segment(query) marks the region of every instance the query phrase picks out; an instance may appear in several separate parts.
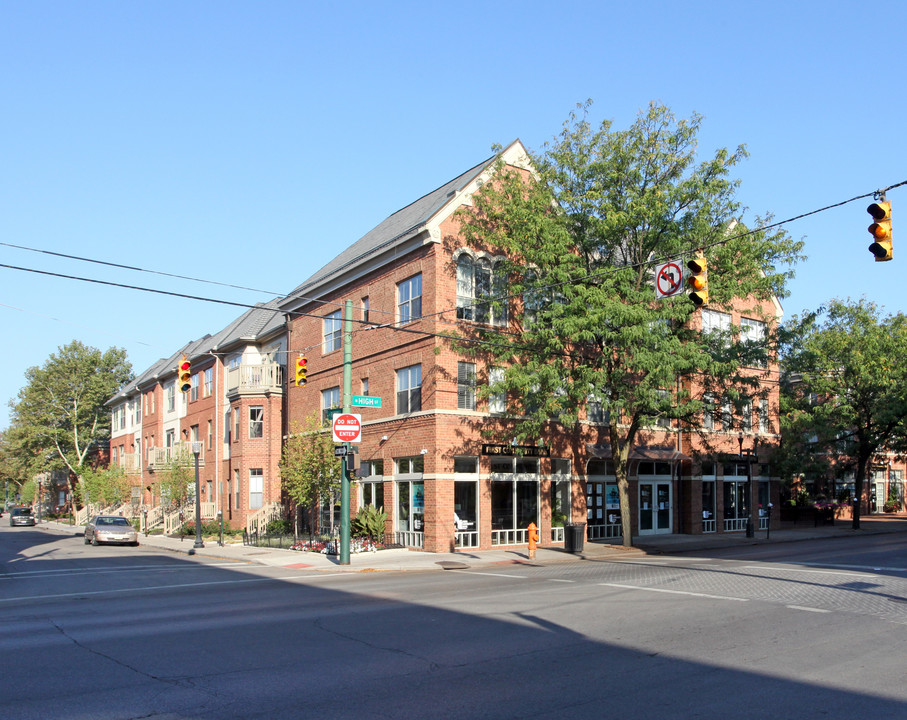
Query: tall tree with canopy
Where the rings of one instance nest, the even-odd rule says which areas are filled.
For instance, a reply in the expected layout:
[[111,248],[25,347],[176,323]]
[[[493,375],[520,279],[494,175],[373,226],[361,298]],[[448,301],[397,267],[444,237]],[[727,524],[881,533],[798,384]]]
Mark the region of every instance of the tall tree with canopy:
[[[708,259],[709,307],[729,307],[734,298],[752,298],[755,304],[782,296],[802,246],[777,229],[748,231],[736,221],[743,210],[736,198],[738,183],[728,174],[747,155],[743,146],[733,152],[723,149],[697,163],[697,137],[702,119],[677,120],[668,108],[652,103],[627,130],[615,130],[607,120],[596,129],[587,121],[588,104],[569,117],[561,134],[532,159],[533,172],[525,173],[499,162],[493,180],[484,184],[469,207],[460,211],[461,233],[469,245],[504,257],[494,273],[507,284],[495,283],[479,308],[510,317],[508,332],[478,324],[462,329],[459,350],[483,357],[488,367],[504,368],[503,374],[487,385],[487,396],[509,393],[517,438],[535,439],[552,423],[575,427],[581,410],[593,398],[610,419],[600,440],[610,444],[619,491],[624,545],[632,544],[628,486],[629,457],[647,428],[660,418],[675,418],[691,428],[701,427],[705,393],[721,392],[743,403],[745,387],[758,391],[759,379],[741,369],[764,363],[770,352],[771,335],[757,343],[737,341],[736,328],[724,336],[691,330],[692,302],[684,296],[656,302],[652,277],[656,261],[689,257],[702,251]],[[693,378],[702,392],[690,393]],[[757,218],[757,227],[769,224]]]
[[29,368],[25,374],[27,382],[19,391],[17,401],[11,404],[11,438],[15,439],[16,451],[26,458],[31,471],[64,467],[76,478],[81,475],[94,448],[110,436],[110,413],[104,403],[133,377],[131,365],[127,359],[125,350],[113,347],[103,351],[74,340],[49,356],[42,366]]
[[[878,306],[864,298],[856,301],[834,299],[816,312],[792,318],[786,326],[782,394],[785,404],[782,419],[784,454],[790,467],[802,470],[809,461],[814,472],[854,470],[854,498],[861,499],[873,460],[881,453],[888,451],[904,455],[907,450],[907,366],[903,361],[904,349],[907,345],[907,317],[901,314],[884,315]],[[861,503],[854,503],[852,527],[860,529]]]
[[[334,453],[334,444],[328,426],[323,422],[319,413],[315,412],[308,416],[302,425],[294,423],[292,430],[284,445],[279,465],[282,489],[296,504],[295,532],[298,533],[300,507],[308,513],[310,527],[314,527],[314,513],[320,503],[331,503],[340,487],[341,473],[341,463]],[[333,511],[330,517],[333,523]]]

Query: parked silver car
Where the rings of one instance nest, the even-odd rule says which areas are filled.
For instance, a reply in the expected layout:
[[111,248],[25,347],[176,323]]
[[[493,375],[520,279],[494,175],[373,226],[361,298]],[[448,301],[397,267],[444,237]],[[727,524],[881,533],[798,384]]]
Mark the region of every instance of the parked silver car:
[[35,526],[35,520],[30,507],[15,507],[10,509],[10,526]]
[[85,528],[84,537],[84,543],[96,545],[103,543],[112,543],[138,545],[138,534],[126,518],[119,516],[108,516],[100,515],[93,518]]

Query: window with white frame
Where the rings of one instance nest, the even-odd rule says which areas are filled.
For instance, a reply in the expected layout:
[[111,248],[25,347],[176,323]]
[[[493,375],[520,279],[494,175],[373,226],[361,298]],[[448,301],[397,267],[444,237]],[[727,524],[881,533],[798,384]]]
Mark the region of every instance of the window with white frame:
[[240,508],[241,491],[240,484],[240,469],[234,469],[234,483],[235,501],[235,505],[236,509]]
[[190,382],[190,400],[194,401],[198,400],[199,394],[199,373],[195,373],[191,375]]
[[249,409],[249,438],[254,439],[258,439],[263,438],[263,406],[251,406]]
[[458,362],[457,383],[457,409],[476,410],[476,368],[475,363],[465,362]]
[[[489,412],[493,414],[504,414],[506,411],[506,405],[507,395],[506,391],[497,390],[491,393],[488,400],[489,404]],[[489,369],[489,385],[493,388],[500,388],[504,383],[506,376],[505,369],[500,367],[493,367]]]
[[750,433],[753,431],[753,405],[751,400],[748,399],[743,402],[741,410],[741,428],[743,432]]
[[421,456],[396,458],[396,511],[395,524],[398,531],[413,531],[420,532],[424,530],[424,483],[422,476],[424,469],[424,462]]
[[364,323],[369,323],[369,298],[370,297],[366,296],[361,299],[362,313],[362,319]]
[[168,412],[173,412],[175,409],[175,384],[170,383],[167,387],[167,408]]
[[[456,531],[476,533],[478,529],[478,457],[472,456],[456,456],[454,460],[454,522]],[[478,542],[477,536],[474,541]]]
[[761,399],[759,406],[759,433],[766,434],[771,432],[771,428],[769,414],[769,403],[768,399]]
[[251,468],[249,471],[249,509],[260,509],[263,505],[263,468]]
[[330,422],[332,415],[332,410],[337,409],[341,407],[341,400],[340,387],[336,386],[328,389],[322,390],[322,422]]
[[711,431],[715,429],[716,411],[716,404],[714,395],[708,394],[703,396],[703,426],[705,430]]
[[[741,317],[740,324],[740,342],[755,349],[759,348],[764,344],[767,334],[767,327],[765,322],[749,318]],[[754,367],[764,367],[765,363],[765,358],[759,357],[749,364]]]
[[601,400],[595,394],[590,394],[587,398],[587,421],[593,424],[601,424],[605,425],[609,424],[610,418],[610,413],[604,410]]
[[211,395],[213,391],[213,368],[206,368],[204,371],[204,396],[207,397]]
[[731,326],[731,316],[730,314],[706,308],[701,311],[702,319],[702,332],[707,333],[726,334],[730,332]]
[[360,482],[360,488],[361,492],[360,501],[360,505],[372,505],[379,509],[383,509],[384,505],[384,483],[383,460],[371,460],[361,462],[361,470],[362,478]]
[[418,364],[397,370],[397,413],[408,413],[421,410],[421,395],[422,367]]
[[325,354],[340,349],[342,345],[342,324],[341,311],[337,310],[329,315],[325,316],[323,323],[324,351]]
[[494,263],[486,257],[475,258],[467,252],[462,252],[457,261],[457,318],[496,325],[506,325],[507,321],[506,302],[503,298],[506,293],[506,276],[501,262]]
[[398,284],[398,321],[402,324],[411,322],[420,318],[422,313],[422,275],[418,274]]
[[[671,417],[664,413],[660,413],[656,418],[655,425],[661,428],[672,428],[672,422]],[[669,404],[672,397],[671,393],[668,390],[660,389],[656,391],[658,396],[662,403]]]

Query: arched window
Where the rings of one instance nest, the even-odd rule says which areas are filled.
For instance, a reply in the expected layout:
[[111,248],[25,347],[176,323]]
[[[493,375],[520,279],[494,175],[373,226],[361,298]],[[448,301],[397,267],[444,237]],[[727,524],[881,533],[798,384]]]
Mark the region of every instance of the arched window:
[[486,256],[476,259],[464,251],[457,260],[457,318],[496,325],[507,325],[507,301],[503,299],[495,301],[496,297],[504,298],[507,287],[506,277],[502,263],[492,263]]

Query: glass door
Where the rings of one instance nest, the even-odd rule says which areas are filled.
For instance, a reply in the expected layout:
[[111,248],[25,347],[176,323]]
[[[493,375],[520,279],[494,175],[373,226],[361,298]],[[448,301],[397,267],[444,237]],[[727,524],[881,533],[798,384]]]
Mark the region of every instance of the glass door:
[[639,482],[639,534],[664,534],[672,532],[672,509],[671,482]]

